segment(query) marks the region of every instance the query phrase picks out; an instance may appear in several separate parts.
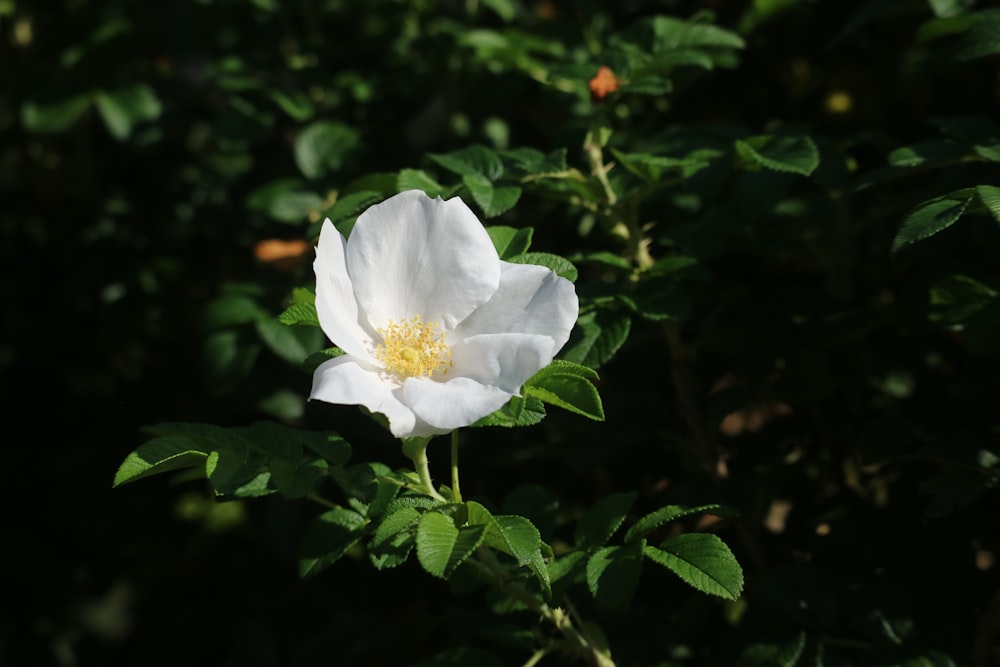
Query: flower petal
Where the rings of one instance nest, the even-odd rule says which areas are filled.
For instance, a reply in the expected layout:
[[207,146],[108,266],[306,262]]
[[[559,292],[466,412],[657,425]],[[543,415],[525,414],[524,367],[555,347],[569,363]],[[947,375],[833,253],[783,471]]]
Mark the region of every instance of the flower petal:
[[396,396],[402,393],[400,386],[386,380],[377,369],[347,354],[324,362],[315,370],[310,398],[336,404],[362,405],[370,410],[384,415],[388,418],[393,435],[397,437],[409,437],[418,425],[414,412]]
[[550,364],[556,351],[553,339],[543,335],[511,333],[483,334],[464,339],[451,348],[454,365],[450,372],[458,377],[471,379],[484,384],[493,385],[510,395],[517,394],[523,384],[542,368]]
[[321,328],[330,340],[350,355],[368,361],[372,361],[371,352],[374,346],[372,342],[372,332],[367,330],[359,311],[351,280],[348,274],[345,259],[345,239],[327,219],[323,224],[314,262],[314,269],[316,276],[316,309]]
[[455,339],[486,333],[513,333],[536,334],[550,337],[555,343],[553,355],[565,344],[577,319],[579,307],[574,285],[545,267],[501,262],[500,286],[489,301],[474,312],[456,328],[448,338]]
[[500,408],[511,398],[512,394],[496,386],[486,385],[464,376],[444,382],[438,382],[424,378],[410,378],[403,384],[403,399],[411,407],[417,418],[435,429],[437,433],[447,432],[470,424]]
[[360,215],[347,243],[347,264],[359,305],[373,328],[385,327],[390,319],[398,321],[418,316],[426,323],[440,323],[445,331],[451,329],[491,297],[499,284],[500,264],[497,253],[485,229],[469,208],[458,197],[450,200],[431,199],[421,191],[413,190],[398,194],[368,209]]

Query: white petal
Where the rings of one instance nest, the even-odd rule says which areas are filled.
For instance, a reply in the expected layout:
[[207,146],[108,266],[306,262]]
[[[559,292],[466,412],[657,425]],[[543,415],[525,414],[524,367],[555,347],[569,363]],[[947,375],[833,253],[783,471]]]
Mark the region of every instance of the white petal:
[[578,316],[578,301],[573,284],[545,267],[501,262],[500,286],[489,301],[474,312],[449,336],[449,340],[485,333],[522,333],[549,336],[555,343],[554,354],[566,343]]
[[512,394],[494,386],[483,384],[469,378],[455,378],[447,382],[437,382],[424,378],[409,378],[403,385],[403,399],[412,409],[419,419],[442,432],[447,432],[470,424],[500,408],[511,398]]
[[314,263],[316,278],[316,309],[322,330],[333,343],[352,356],[371,362],[372,336],[366,329],[366,323],[360,315],[351,280],[348,275],[345,259],[345,240],[330,221],[326,220],[323,225]]
[[430,199],[422,191],[411,190],[394,196],[368,209],[360,215],[347,243],[347,264],[359,305],[374,329],[384,327],[390,318],[397,321],[418,316],[427,323],[440,323],[445,331],[452,328],[490,298],[497,288],[500,276],[500,261],[488,234],[471,210],[458,197],[450,200]]
[[451,347],[453,367],[449,372],[458,377],[471,379],[484,384],[493,385],[511,395],[518,393],[522,384],[542,368],[550,364],[557,349],[552,338],[541,335],[504,333],[500,334],[485,334],[469,337]]
[[393,435],[397,437],[409,437],[417,426],[417,419],[413,412],[397,395],[403,392],[398,384],[385,380],[377,369],[348,355],[344,355],[325,362],[318,367],[314,373],[310,398],[336,404],[361,405],[388,418]]

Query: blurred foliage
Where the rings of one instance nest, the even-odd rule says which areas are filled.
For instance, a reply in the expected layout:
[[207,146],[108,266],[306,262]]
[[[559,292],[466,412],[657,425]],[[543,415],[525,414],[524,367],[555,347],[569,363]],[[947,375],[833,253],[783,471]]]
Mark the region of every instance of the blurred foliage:
[[[139,426],[168,419],[242,426],[264,419],[343,433],[361,461],[397,457],[393,442],[353,409],[306,403],[308,359],[327,345],[317,328],[282,325],[274,317],[303,299],[318,222],[328,216],[345,231],[357,213],[387,193],[413,187],[467,199],[489,223],[534,234],[507,242],[572,258],[584,309],[566,358],[600,369],[606,423],[555,413],[530,430],[476,429],[463,450],[465,495],[542,514],[528,489],[543,483],[559,497],[550,540],[557,550],[575,543],[568,520],[612,492],[640,488],[634,517],[662,506],[722,503],[741,509],[741,518],[690,526],[720,531],[748,573],[742,598],[724,603],[691,591],[664,569],[649,567],[627,612],[573,598],[610,636],[618,665],[988,665],[1000,660],[997,504],[1000,162],[998,9],[976,0],[766,0],[556,1],[278,0],[0,0],[0,251],[5,266],[0,364],[7,393],[5,600],[0,618],[0,664],[288,665],[413,663],[454,648],[431,664],[517,664],[536,641],[516,624],[497,629],[477,593],[452,597],[443,583],[407,566],[375,574],[351,553],[316,579],[298,582],[296,554],[314,508],[266,499],[215,504],[208,487],[151,482],[110,492],[111,472],[135,445]],[[590,87],[602,65],[614,71],[615,86]],[[405,584],[406,598],[386,597]]]

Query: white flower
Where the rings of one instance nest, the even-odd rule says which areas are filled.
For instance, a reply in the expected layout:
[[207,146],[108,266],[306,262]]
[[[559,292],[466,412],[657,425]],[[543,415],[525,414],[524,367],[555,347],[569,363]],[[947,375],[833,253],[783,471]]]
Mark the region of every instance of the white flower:
[[502,262],[482,224],[461,199],[433,199],[413,189],[394,196],[362,212],[347,240],[326,220],[316,250],[316,308],[323,332],[347,354],[329,360],[316,369],[310,398],[338,404],[358,404],[387,417],[393,435],[400,438],[445,433],[470,424],[500,408],[519,391],[523,383],[551,361],[568,338],[579,311],[574,285],[545,267]]

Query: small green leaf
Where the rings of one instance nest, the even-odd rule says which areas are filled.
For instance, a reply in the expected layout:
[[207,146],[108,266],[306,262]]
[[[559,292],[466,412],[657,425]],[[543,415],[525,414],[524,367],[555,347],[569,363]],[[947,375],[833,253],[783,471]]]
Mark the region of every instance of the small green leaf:
[[162,111],[162,106],[152,87],[142,83],[136,83],[109,91],[99,91],[95,97],[96,106],[110,133],[118,140],[124,140],[130,136],[135,125],[145,121],[154,120],[159,117]]
[[981,203],[998,222],[1000,222],[1000,187],[985,185],[978,185],[975,189]]
[[483,544],[513,557],[520,566],[525,566],[532,570],[546,594],[550,594],[550,584],[548,571],[541,553],[541,538],[538,529],[527,519],[520,516],[504,515],[494,516],[479,503],[470,502],[466,504],[468,515],[467,521],[470,526],[481,525],[485,527]]
[[554,254],[539,252],[529,252],[510,257],[505,260],[512,263],[525,264],[533,264],[547,267],[552,270],[558,275],[565,278],[571,282],[575,282],[578,276],[578,272],[575,266],[564,258]]
[[475,550],[482,543],[487,526],[479,525],[456,528],[451,517],[436,511],[424,513],[419,522],[416,535],[417,557],[423,568],[434,576],[447,579]]
[[557,149],[547,154],[532,148],[518,148],[501,152],[502,156],[512,161],[516,167],[527,175],[539,177],[567,172],[566,156],[567,152],[566,148]]
[[1000,11],[984,11],[973,15],[974,21],[968,30],[962,33],[959,38],[954,55],[955,59],[961,61],[978,59],[1000,53]]
[[575,362],[591,368],[598,368],[613,357],[629,337],[632,317],[628,313],[597,310],[580,316],[566,349],[562,354],[565,360]]
[[75,123],[90,106],[92,99],[90,94],[83,94],[51,103],[43,104],[32,102],[25,102],[21,108],[21,122],[28,131],[47,134],[63,132]]
[[598,391],[590,381],[575,375],[565,374],[547,374],[542,377],[535,376],[523,386],[522,391],[525,396],[533,397],[548,403],[597,421],[604,421],[604,415],[603,406]]
[[527,252],[530,246],[534,229],[529,227],[519,229],[507,226],[498,225],[487,227],[486,229],[496,249],[501,260],[506,260],[511,257]]
[[622,547],[614,546],[601,548],[589,557],[586,567],[586,578],[591,593],[600,605],[612,611],[622,612],[627,609],[637,589],[642,568],[644,539]]
[[951,226],[962,216],[972,199],[972,195],[961,190],[950,195],[925,202],[920,205],[906,217],[892,243],[891,250],[892,254],[898,253],[903,247],[935,235]]
[[385,515],[375,532],[369,544],[369,556],[375,566],[379,569],[384,569],[394,567],[406,561],[415,544],[415,534],[421,512],[411,507],[402,507],[397,511]]
[[420,190],[424,192],[430,197],[438,197],[444,193],[445,188],[426,172],[422,170],[410,169],[402,169],[397,176],[396,187],[397,191],[401,192],[414,189]]
[[499,426],[509,428],[531,426],[540,422],[546,415],[544,405],[541,400],[535,398],[514,396],[503,407],[473,423],[472,427]]
[[360,141],[359,133],[354,128],[336,121],[324,120],[310,124],[297,137],[294,145],[295,159],[300,170],[308,179],[317,179],[339,169],[342,165],[354,152]]
[[208,450],[189,438],[178,436],[168,436],[154,439],[141,445],[134,451],[128,455],[117,471],[113,483],[114,487],[159,473],[185,468],[202,466],[208,455]]
[[314,303],[294,303],[287,308],[277,317],[277,321],[285,325],[289,326],[298,324],[318,327],[320,325],[317,312]]
[[669,505],[661,508],[639,519],[627,532],[624,539],[626,543],[632,542],[645,537],[655,529],[670,522],[689,515],[705,513],[723,517],[733,517],[738,514],[734,509],[715,504],[692,507],[688,507],[676,505]]
[[937,282],[930,289],[930,307],[929,317],[932,321],[955,324],[964,322],[979,312],[997,298],[998,292],[968,276],[960,275],[951,275]]
[[704,533],[686,533],[670,539],[661,544],[659,548],[646,545],[644,552],[649,559],[671,570],[687,583],[699,591],[732,600],[738,599],[742,591],[744,580],[741,567],[726,544],[717,535]]
[[918,142],[914,144],[896,149],[889,154],[888,161],[890,165],[897,167],[913,167],[922,165],[953,161],[966,157],[969,149],[951,140],[937,138]]
[[490,182],[496,181],[503,174],[504,170],[502,161],[495,151],[480,145],[472,145],[454,152],[443,154],[429,154],[429,158],[446,169],[461,176],[481,176]]
[[759,135],[743,140],[737,140],[734,145],[738,156],[758,165],[775,171],[793,173],[808,176],[819,166],[820,159],[819,150],[811,138],[807,136],[784,137],[767,135]]
[[483,211],[485,217],[490,218],[498,216],[512,208],[520,198],[522,191],[519,186],[496,186],[482,174],[468,174],[463,176],[463,183],[471,194],[473,199]]
[[796,667],[806,645],[806,636],[804,632],[800,632],[796,637],[784,644],[758,644],[748,647],[741,655],[737,667]]
[[260,337],[270,350],[286,361],[297,366],[302,364],[308,356],[322,349],[324,338],[324,334],[319,328],[307,327],[290,328],[276,319],[266,318],[255,321],[255,326]]
[[321,514],[306,531],[300,552],[299,571],[302,577],[313,576],[338,560],[363,536],[367,520],[361,515],[349,509],[337,508]]
[[637,497],[637,492],[628,492],[609,495],[600,500],[587,510],[578,523],[574,532],[574,543],[581,548],[591,548],[603,546],[620,527],[631,509]]
[[669,93],[673,90],[673,86],[672,82],[669,78],[662,76],[651,74],[634,78],[627,81],[620,89],[622,92],[635,94],[660,95],[665,95]]
[[302,498],[312,492],[316,487],[318,482],[324,475],[326,471],[325,464],[316,461],[293,463],[279,459],[274,459],[269,462],[270,477],[276,488],[285,498],[290,499]]

